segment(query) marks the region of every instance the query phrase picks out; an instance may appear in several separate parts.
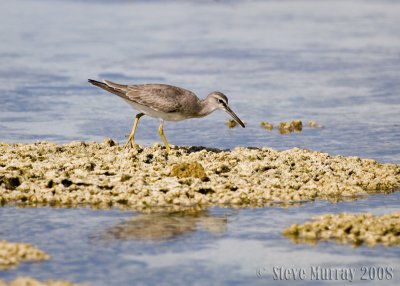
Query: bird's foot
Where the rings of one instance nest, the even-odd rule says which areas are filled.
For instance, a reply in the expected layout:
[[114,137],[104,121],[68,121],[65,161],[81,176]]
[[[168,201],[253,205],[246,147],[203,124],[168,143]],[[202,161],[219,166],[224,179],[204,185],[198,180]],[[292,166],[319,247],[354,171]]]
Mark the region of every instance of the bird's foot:
[[136,146],[138,145],[134,144],[134,141],[130,139],[129,139],[124,146],[124,147],[128,149],[135,148],[136,148]]

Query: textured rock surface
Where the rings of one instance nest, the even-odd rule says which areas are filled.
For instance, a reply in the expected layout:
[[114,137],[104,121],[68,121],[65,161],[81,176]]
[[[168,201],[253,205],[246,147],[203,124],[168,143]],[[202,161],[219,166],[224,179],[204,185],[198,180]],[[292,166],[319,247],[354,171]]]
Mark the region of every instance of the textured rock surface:
[[0,280],[0,286],[78,286],[82,284],[75,284],[67,281],[57,280],[50,280],[42,282],[30,277],[21,277],[19,278],[18,278],[13,281],[7,282]]
[[5,241],[0,241],[0,270],[5,270],[13,268],[19,265],[19,263],[26,261],[30,261],[32,262],[37,261],[41,261],[49,259],[49,255],[42,251],[36,248],[30,244],[24,243],[13,243]]
[[395,213],[379,216],[375,216],[371,214],[352,214],[344,213],[335,215],[331,214],[324,215],[311,221],[300,225],[295,224],[285,229],[283,234],[296,243],[300,242],[314,244],[318,241],[334,240],[339,243],[350,243],[356,246],[364,244],[372,247],[379,243],[388,246],[400,246],[400,212]]
[[238,126],[238,124],[235,120],[231,119],[229,119],[226,124],[228,127],[229,128],[233,128],[237,126]]
[[272,130],[273,128],[273,124],[272,124],[268,122],[261,122],[260,124],[260,128],[261,127],[268,130]]
[[279,130],[281,134],[287,134],[295,131],[297,132],[301,132],[303,127],[302,121],[300,120],[294,120],[290,122],[280,122],[279,126]]
[[57,206],[88,204],[94,207],[105,208],[112,206],[142,210],[154,207],[173,206],[198,206],[225,205],[241,207],[250,206],[263,206],[273,203],[289,203],[323,199],[335,201],[362,196],[375,192],[388,193],[398,190],[400,183],[400,165],[378,163],[372,160],[355,157],[331,156],[327,154],[296,148],[280,152],[269,148],[256,149],[252,148],[237,148],[231,151],[212,150],[199,147],[183,147],[172,149],[170,155],[166,158],[165,149],[158,144],[151,147],[128,150],[108,138],[103,144],[80,142],[74,142],[64,145],[42,142],[31,144],[10,144],[0,143],[0,203],[24,202],[33,205],[47,204]]

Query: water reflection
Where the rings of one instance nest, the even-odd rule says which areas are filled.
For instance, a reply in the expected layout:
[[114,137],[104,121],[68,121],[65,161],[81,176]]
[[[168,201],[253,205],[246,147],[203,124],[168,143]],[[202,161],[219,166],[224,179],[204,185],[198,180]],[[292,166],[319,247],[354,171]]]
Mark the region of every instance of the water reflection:
[[149,214],[139,214],[105,230],[96,237],[103,241],[124,240],[146,240],[161,241],[173,239],[181,236],[201,230],[205,230],[210,234],[214,236],[222,235],[227,229],[228,219],[226,215],[213,215],[205,210],[201,211],[197,210],[184,210],[186,211],[153,213]]

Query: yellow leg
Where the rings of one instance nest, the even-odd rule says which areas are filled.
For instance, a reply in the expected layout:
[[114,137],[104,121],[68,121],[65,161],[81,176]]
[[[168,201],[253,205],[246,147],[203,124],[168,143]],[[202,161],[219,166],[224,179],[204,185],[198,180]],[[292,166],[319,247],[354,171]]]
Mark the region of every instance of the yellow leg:
[[165,145],[167,153],[169,153],[170,149],[169,145],[164,135],[163,128],[163,120],[160,121],[160,122],[159,131],[158,129],[159,133],[159,134]]
[[136,115],[132,129],[132,130],[128,139],[127,144],[126,142],[125,147],[134,147],[134,137],[136,129],[136,128],[138,124],[139,119],[144,115],[144,113],[140,113]]

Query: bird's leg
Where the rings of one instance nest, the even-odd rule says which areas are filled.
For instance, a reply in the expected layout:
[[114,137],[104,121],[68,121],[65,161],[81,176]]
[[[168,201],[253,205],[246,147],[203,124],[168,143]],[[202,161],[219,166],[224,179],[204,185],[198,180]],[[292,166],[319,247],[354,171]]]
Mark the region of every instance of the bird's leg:
[[169,153],[170,149],[169,145],[164,135],[163,129],[163,125],[164,121],[162,120],[160,120],[159,133],[160,136],[163,141],[166,148],[167,153]]
[[136,128],[138,124],[139,119],[145,114],[143,113],[138,113],[135,118],[131,133],[130,134],[127,143],[126,142],[125,147],[134,147],[134,137],[136,129]]

